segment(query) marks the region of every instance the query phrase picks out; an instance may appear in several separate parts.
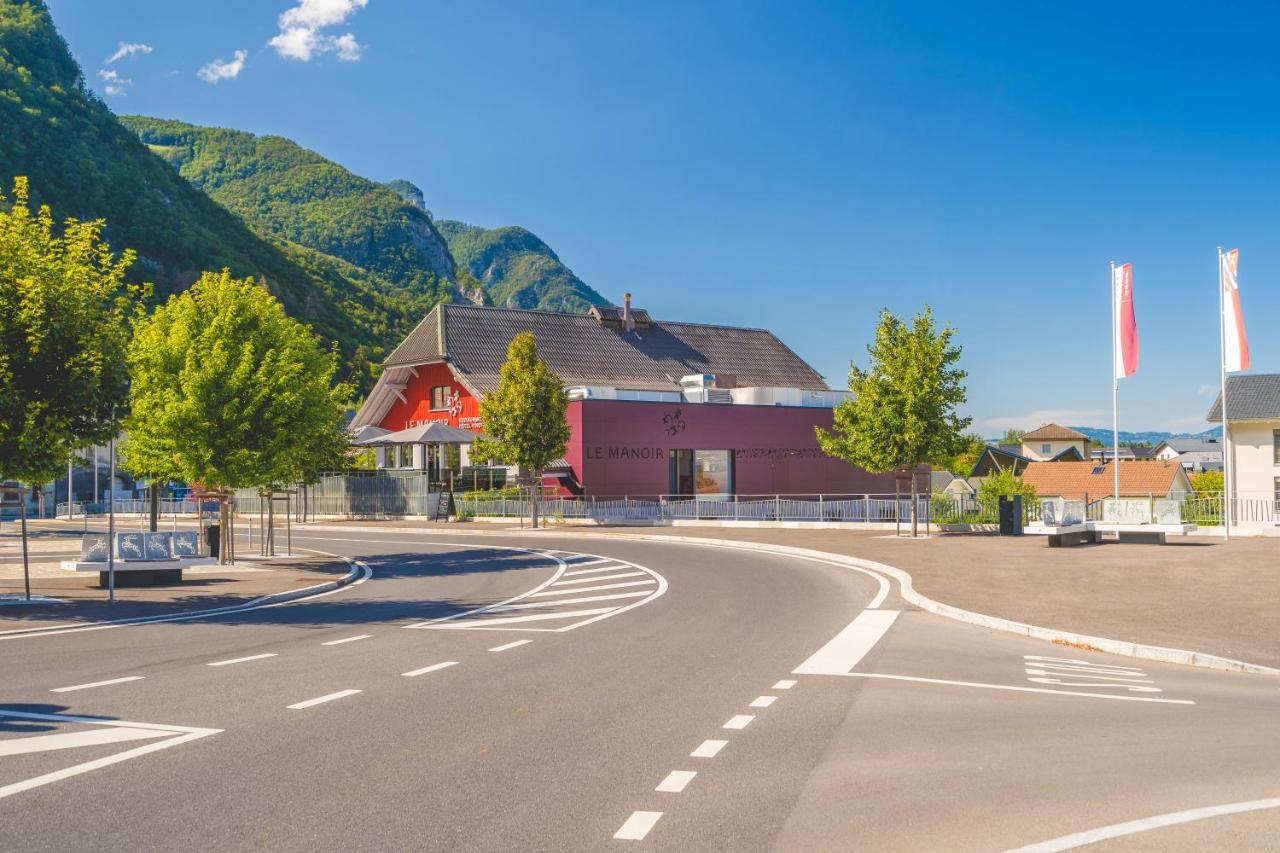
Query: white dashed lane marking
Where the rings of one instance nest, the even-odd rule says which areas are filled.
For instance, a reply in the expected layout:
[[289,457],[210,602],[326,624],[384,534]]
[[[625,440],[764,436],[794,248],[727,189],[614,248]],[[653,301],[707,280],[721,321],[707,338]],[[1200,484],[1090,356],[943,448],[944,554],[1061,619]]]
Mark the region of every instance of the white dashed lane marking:
[[777,696],[763,695],[757,698],[750,703],[749,707],[756,708],[766,708],[772,705],[777,700]]
[[217,667],[264,659],[277,656],[277,653],[265,653],[261,654],[207,663],[207,666]]
[[414,677],[451,667],[456,665],[460,662],[454,661],[445,661],[418,669],[402,673],[402,677]]
[[320,645],[329,646],[333,646],[357,641],[369,638],[373,635],[365,634],[324,642]]
[[725,740],[707,739],[689,755],[692,757],[699,758],[713,758],[720,752],[727,743]]
[[59,688],[54,688],[49,692],[63,693],[129,682],[143,680],[144,676],[130,676],[119,678]]
[[287,709],[294,710],[300,710],[309,708],[320,704],[358,694],[363,691],[359,689],[347,689],[308,700],[287,706]]
[[694,778],[697,775],[695,771],[688,771],[679,770],[675,771],[671,771],[655,789],[655,791],[665,793],[681,793]]
[[722,726],[723,729],[737,730],[745,729],[755,718],[753,715],[735,715]]
[[500,652],[515,648],[532,642],[532,640],[522,639],[488,649],[491,652]]
[[788,679],[783,679],[774,684],[771,689],[778,690],[788,690],[796,685],[797,681]]
[[612,837],[619,840],[643,840],[649,832],[661,817],[663,813],[654,811],[635,811]]

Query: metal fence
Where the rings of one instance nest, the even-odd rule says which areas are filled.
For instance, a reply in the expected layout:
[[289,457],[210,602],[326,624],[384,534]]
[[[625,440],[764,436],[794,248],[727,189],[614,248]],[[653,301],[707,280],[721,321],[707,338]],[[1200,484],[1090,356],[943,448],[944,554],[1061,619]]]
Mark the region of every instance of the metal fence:
[[[730,495],[701,498],[682,496],[592,496],[572,498],[543,498],[538,501],[538,515],[551,519],[591,518],[602,521],[732,520],[747,521],[784,521],[911,522],[911,498],[870,495]],[[532,503],[530,499],[502,498],[488,499],[480,497],[459,499],[456,506],[461,514],[470,517],[518,517],[531,515]],[[930,517],[930,499],[921,495],[917,509],[917,520],[924,524]]]

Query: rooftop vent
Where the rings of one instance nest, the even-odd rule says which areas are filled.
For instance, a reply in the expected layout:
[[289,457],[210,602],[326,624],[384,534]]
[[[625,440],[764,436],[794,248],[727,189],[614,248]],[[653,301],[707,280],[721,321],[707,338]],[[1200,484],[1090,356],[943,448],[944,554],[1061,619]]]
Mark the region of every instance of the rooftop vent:
[[593,306],[589,311],[590,316],[594,317],[600,325],[619,329],[625,331],[632,331],[638,328],[649,328],[652,324],[651,317],[645,309],[632,308],[630,304],[631,294],[627,292],[624,296],[624,304],[621,308],[614,306]]

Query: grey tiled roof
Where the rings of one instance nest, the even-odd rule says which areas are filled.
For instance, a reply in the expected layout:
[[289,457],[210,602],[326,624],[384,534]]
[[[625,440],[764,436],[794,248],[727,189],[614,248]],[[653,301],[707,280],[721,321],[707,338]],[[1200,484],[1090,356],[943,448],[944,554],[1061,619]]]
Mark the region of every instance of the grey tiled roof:
[[592,316],[450,304],[435,308],[387,359],[386,366],[409,365],[447,358],[475,390],[486,394],[494,391],[510,340],[519,332],[530,331],[536,336],[540,358],[568,385],[597,385],[646,390],[678,390],[681,376],[710,372],[741,386],[777,386],[828,391],[822,376],[767,330],[662,321],[628,332],[601,324]]
[[[1257,420],[1280,419],[1280,374],[1242,374],[1227,377],[1228,414],[1229,420]],[[1220,393],[1206,418],[1210,422],[1222,421],[1221,398]]]

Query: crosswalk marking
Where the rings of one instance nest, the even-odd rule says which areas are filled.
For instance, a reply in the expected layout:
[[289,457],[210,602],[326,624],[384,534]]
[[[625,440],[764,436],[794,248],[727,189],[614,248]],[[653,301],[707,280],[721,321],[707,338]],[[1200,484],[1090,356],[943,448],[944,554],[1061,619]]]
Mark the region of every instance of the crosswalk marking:
[[617,608],[609,607],[545,614],[537,614],[514,617],[491,619],[479,619],[466,622],[443,623],[431,626],[437,629],[456,629],[460,630],[481,627],[522,623],[585,616],[590,616],[612,612]]
[[[615,589],[642,586],[648,586],[654,582],[651,578],[646,580],[608,584],[579,588],[571,591],[573,593],[591,592],[611,589]],[[531,594],[528,598],[532,598],[566,594],[570,591],[562,590],[550,590]]]
[[606,595],[589,596],[552,601],[543,601],[497,606],[489,612],[507,611],[521,609],[538,608],[585,603],[600,601],[624,599],[649,595],[649,590],[632,592],[618,593]]
[[581,578],[573,580],[564,580],[558,581],[550,586],[567,586],[598,582],[608,581],[632,577],[644,576],[647,573],[639,571],[632,571],[598,577]]
[[565,572],[563,576],[568,577],[578,576],[590,574],[596,574],[602,572],[619,571],[629,567],[614,563],[614,564],[591,569],[584,569]]

